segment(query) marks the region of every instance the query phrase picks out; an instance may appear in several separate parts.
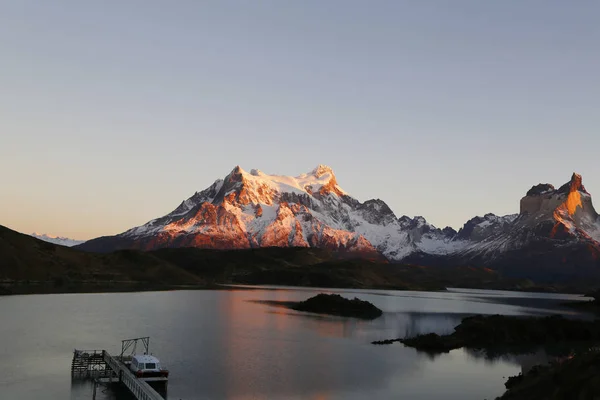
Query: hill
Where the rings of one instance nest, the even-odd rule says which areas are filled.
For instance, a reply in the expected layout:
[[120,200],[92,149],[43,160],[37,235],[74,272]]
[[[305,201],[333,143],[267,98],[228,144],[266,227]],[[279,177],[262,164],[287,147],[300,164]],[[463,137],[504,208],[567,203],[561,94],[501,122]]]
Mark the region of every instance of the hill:
[[532,282],[503,279],[497,272],[481,268],[464,267],[444,268],[396,264],[362,259],[347,259],[346,255],[315,248],[282,248],[278,247],[238,250],[218,250],[191,248],[163,249],[147,252],[132,250],[122,250],[106,254],[89,253],[45,242],[0,226],[0,289],[4,294],[66,292],[146,290],[194,288],[214,288],[222,284],[262,284],[342,288],[365,288],[411,290],[442,290],[448,287],[462,287],[504,289],[523,289],[532,288]]
[[85,291],[136,290],[140,288],[159,288],[172,285],[196,285],[206,283],[202,279],[152,254],[128,250],[107,254],[93,254],[50,243],[16,232],[0,225],[0,280],[3,284],[4,292],[16,293],[41,292],[72,292]]

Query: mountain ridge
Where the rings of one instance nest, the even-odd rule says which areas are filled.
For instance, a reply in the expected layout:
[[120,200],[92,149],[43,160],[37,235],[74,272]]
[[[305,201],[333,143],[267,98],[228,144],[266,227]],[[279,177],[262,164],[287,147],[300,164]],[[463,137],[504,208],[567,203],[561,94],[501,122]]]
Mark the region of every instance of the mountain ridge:
[[267,247],[308,247],[323,248],[353,257],[400,262],[417,259],[422,264],[438,264],[441,257],[456,263],[501,267],[503,257],[514,261],[515,252],[528,252],[530,247],[543,247],[547,253],[570,247],[580,253],[585,247],[592,257],[586,264],[595,264],[596,248],[600,248],[600,219],[593,206],[591,196],[583,185],[581,175],[573,173],[571,180],[557,189],[552,184],[538,184],[531,187],[520,201],[519,214],[500,216],[490,213],[470,219],[457,231],[449,227],[439,229],[422,217],[397,216],[382,199],[371,199],[362,203],[348,194],[339,186],[332,168],[320,165],[309,172],[295,177],[266,174],[256,168],[248,172],[237,166],[223,179],[218,179],[209,187],[185,200],[169,214],[128,230],[118,235],[93,239],[77,247],[85,250],[102,252],[124,249],[152,250],[165,247],[193,247],[223,249],[237,249]]
[[340,254],[317,248],[290,248],[276,247],[236,250],[221,250],[190,248],[165,248],[147,252],[132,250],[121,250],[106,254],[91,253],[42,241],[0,225],[0,295],[40,293],[59,293],[211,289],[229,289],[223,285],[238,284],[260,284],[323,287],[399,290],[443,290],[447,287],[462,287],[527,290],[538,289],[556,291],[559,287],[537,286],[526,280],[506,279],[496,272],[483,268],[458,267],[449,269],[396,264],[358,259],[344,259]]
[[68,247],[72,247],[81,244],[85,242],[85,240],[78,240],[60,236],[56,236],[43,233],[42,234],[35,232],[30,234],[34,238],[45,241],[51,243]]

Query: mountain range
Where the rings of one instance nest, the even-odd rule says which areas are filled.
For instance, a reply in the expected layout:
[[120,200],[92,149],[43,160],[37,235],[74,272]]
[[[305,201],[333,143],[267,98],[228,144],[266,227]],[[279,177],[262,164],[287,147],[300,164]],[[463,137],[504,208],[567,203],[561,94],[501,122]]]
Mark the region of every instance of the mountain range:
[[65,237],[49,235],[47,234],[33,233],[29,235],[40,240],[51,243],[68,247],[76,246],[85,242],[84,240],[78,240],[72,239]]
[[457,267],[425,267],[352,259],[340,259],[339,254],[324,249],[301,247],[274,247],[239,250],[221,250],[190,248],[160,249],[152,251],[122,250],[109,253],[93,253],[50,243],[12,230],[0,225],[0,296],[10,294],[81,292],[96,292],[222,288],[222,284],[263,284],[320,287],[363,288],[399,290],[442,290],[447,287],[531,290],[569,290],[569,286],[537,286],[526,280],[506,279],[495,271],[483,268]]
[[430,224],[422,217],[397,217],[383,200],[374,199],[361,202],[347,194],[339,185],[332,169],[321,164],[310,172],[295,177],[266,174],[254,169],[248,172],[237,166],[223,179],[219,179],[207,188],[194,194],[176,207],[171,213],[117,235],[97,238],[76,246],[84,251],[109,252],[121,249],[153,250],[159,248],[192,247],[216,249],[239,249],[265,247],[312,247],[334,251],[342,257],[431,265],[468,265],[488,267],[521,277],[558,279],[595,274],[600,267],[600,219],[593,206],[591,196],[583,185],[581,176],[574,173],[569,181],[557,189],[552,184],[539,184],[532,187],[520,201],[520,214],[501,216],[488,214],[470,219],[458,232],[449,227],[441,229]]

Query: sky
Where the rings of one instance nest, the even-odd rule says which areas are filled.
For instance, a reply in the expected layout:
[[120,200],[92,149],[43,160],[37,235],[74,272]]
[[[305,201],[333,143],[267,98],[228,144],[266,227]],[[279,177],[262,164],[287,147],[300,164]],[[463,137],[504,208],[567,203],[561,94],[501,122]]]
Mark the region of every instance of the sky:
[[600,1],[511,0],[499,1],[462,0],[384,1],[327,0],[177,1],[138,0],[68,1],[0,1],[0,224],[25,233],[40,232],[84,239],[119,233],[170,212],[184,199],[228,174],[237,164],[247,170],[256,168],[270,174],[299,175],[321,164],[331,165],[342,188],[361,201],[380,197],[399,215],[421,215],[436,226],[460,228],[471,217],[491,212],[502,215],[519,212],[519,200],[532,185],[542,182],[561,186],[577,170],[590,193],[600,195],[600,51]]

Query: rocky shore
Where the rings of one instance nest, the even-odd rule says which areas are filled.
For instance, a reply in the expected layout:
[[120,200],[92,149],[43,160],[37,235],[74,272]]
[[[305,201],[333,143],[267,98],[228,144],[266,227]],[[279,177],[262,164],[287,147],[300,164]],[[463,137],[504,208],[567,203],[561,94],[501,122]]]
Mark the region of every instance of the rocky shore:
[[493,353],[525,353],[537,347],[576,344],[581,348],[581,344],[586,344],[585,350],[572,352],[567,356],[558,357],[551,364],[535,366],[526,373],[510,377],[505,384],[507,392],[495,400],[593,400],[600,399],[600,347],[596,347],[600,340],[600,320],[570,320],[558,315],[539,318],[493,315],[467,317],[457,326],[452,334],[442,335],[432,333],[409,338],[403,338],[372,342],[379,345],[401,342],[405,345],[427,353],[441,353],[462,347],[474,349],[481,349]]
[[548,365],[535,367],[525,374],[521,374],[509,378],[505,384],[507,391],[495,400],[568,400],[572,399],[583,400],[594,400],[600,398],[600,352],[596,349],[592,349],[584,353],[569,356],[558,360]]
[[551,316],[540,318],[493,315],[489,316],[476,316],[464,318],[451,335],[440,335],[432,333],[409,338],[400,338],[373,342],[373,344],[390,344],[396,342],[400,342],[410,347],[429,352],[445,352],[462,347],[492,349],[500,347],[512,347],[535,346],[563,342],[573,342],[600,341],[600,321],[570,320],[560,316]]

